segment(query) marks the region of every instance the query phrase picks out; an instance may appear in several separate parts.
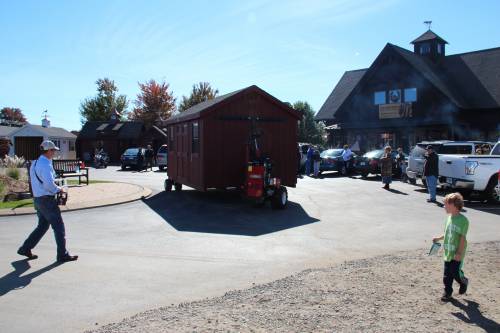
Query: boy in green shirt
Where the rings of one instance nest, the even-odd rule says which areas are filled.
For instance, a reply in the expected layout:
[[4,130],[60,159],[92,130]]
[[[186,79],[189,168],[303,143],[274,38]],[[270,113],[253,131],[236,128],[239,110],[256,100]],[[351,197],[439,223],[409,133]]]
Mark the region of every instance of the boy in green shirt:
[[444,272],[443,281],[445,289],[444,294],[440,300],[447,302],[452,299],[452,288],[453,280],[457,281],[460,285],[459,294],[463,294],[467,291],[468,281],[462,270],[464,258],[467,246],[466,236],[469,225],[468,219],[463,215],[460,212],[464,205],[462,195],[458,193],[453,193],[447,195],[444,199],[444,206],[448,216],[446,221],[444,234],[438,237],[433,238],[433,242],[437,242],[444,239],[443,245],[444,251]]

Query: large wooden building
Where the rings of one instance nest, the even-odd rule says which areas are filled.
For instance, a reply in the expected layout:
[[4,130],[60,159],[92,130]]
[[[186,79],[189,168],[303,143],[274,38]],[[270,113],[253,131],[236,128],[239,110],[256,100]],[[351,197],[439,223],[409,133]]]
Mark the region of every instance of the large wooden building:
[[460,140],[485,140],[496,141],[500,134],[500,48],[496,48],[446,56],[446,41],[429,30],[412,42],[415,50],[411,51],[392,44],[387,44],[369,68],[345,72],[340,80],[315,117],[316,121],[324,121],[330,131],[330,144],[337,145],[346,143],[357,146],[362,151],[387,145],[402,146],[406,149],[423,140],[443,139]]

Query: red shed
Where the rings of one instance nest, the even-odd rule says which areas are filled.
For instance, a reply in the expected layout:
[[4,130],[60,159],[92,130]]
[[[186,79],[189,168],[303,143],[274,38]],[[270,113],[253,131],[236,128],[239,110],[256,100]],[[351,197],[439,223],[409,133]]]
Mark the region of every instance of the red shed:
[[169,142],[168,167],[168,178],[174,182],[204,191],[210,188],[220,188],[240,187],[245,182],[246,160],[246,149],[253,126],[261,133],[259,143],[261,151],[273,161],[272,176],[281,178],[281,185],[295,187],[297,178],[297,121],[301,118],[300,113],[258,87],[254,85],[196,105],[166,121]]

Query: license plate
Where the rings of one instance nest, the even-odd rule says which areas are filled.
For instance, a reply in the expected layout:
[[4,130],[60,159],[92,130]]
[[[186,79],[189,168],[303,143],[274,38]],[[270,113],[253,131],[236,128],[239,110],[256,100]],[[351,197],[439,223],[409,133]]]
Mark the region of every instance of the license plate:
[[446,178],[446,183],[451,185],[453,183],[453,179],[449,177]]
[[364,166],[367,164],[364,162],[360,162],[360,166]]

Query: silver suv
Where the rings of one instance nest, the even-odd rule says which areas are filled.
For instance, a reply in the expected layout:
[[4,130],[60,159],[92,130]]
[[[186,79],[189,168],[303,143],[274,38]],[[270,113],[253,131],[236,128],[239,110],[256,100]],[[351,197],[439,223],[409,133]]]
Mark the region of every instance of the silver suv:
[[432,145],[435,152],[439,155],[443,154],[452,155],[471,155],[475,154],[476,150],[484,145],[492,146],[490,142],[478,141],[426,141],[419,143],[411,150],[408,161],[408,166],[406,170],[406,173],[411,184],[416,184],[417,178],[421,178],[425,187],[425,180],[422,178],[425,159],[426,148],[428,145]]

